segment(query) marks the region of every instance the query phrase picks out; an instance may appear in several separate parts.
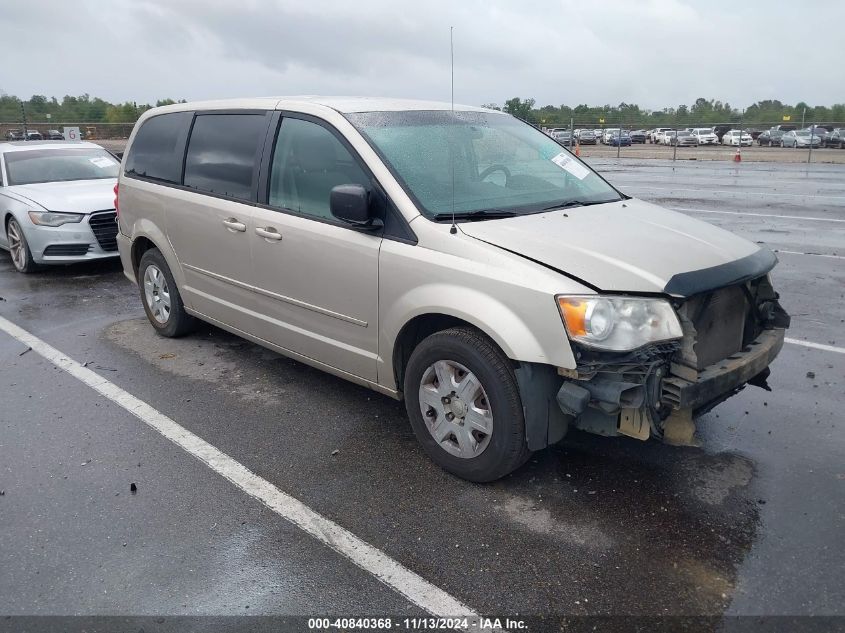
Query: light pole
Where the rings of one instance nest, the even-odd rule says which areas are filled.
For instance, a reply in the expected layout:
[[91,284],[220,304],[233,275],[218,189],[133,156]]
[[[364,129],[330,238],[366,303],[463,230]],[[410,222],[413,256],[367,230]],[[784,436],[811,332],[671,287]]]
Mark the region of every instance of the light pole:
[[21,109],[23,128],[23,136],[24,140],[28,140],[27,123],[24,102],[19,99]]
[[621,147],[622,139],[622,121],[620,118],[619,130],[618,128],[617,150],[617,159],[620,158]]

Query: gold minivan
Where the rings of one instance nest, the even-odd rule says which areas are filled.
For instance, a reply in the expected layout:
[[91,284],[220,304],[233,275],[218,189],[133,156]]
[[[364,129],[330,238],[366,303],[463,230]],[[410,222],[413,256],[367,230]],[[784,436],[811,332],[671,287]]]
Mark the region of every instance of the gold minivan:
[[706,223],[624,195],[555,140],[514,117],[495,110],[430,102],[383,99],[293,97],[178,104],[149,110],[137,122],[125,152],[115,196],[119,224],[118,245],[126,276],[139,285],[143,306],[154,329],[165,337],[185,336],[200,319],[286,355],[392,397],[404,400],[415,434],[430,457],[449,472],[473,481],[491,481],[519,467],[531,453],[561,439],[570,426],[608,436],[654,437],[674,444],[692,441],[695,417],[750,384],[766,387],[767,368],[781,348],[789,321],[767,276],[777,260],[771,251]]

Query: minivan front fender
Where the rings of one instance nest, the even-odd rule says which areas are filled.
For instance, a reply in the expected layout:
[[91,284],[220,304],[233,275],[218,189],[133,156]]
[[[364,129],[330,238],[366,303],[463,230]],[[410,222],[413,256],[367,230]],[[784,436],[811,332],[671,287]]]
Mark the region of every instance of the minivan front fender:
[[[381,315],[380,364],[378,378],[381,385],[390,389],[402,390],[402,385],[396,385],[396,376],[401,375],[401,368],[395,366],[395,347],[405,327],[419,317],[430,316],[450,318],[470,324],[489,336],[510,360],[559,366],[574,366],[574,358],[558,315],[553,341],[542,342],[537,335],[538,328],[536,323],[528,323],[510,307],[488,294],[467,287],[442,283],[432,283],[412,288],[392,302],[389,310]],[[548,307],[553,308],[551,299]]]

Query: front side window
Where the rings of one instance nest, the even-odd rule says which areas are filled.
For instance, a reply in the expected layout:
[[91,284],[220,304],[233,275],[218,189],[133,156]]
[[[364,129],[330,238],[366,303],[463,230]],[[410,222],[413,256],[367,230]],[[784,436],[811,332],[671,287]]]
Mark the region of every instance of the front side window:
[[333,187],[346,184],[357,184],[369,188],[370,180],[353,156],[331,131],[319,124],[302,119],[283,118],[274,149],[269,181],[268,205],[319,218],[329,219],[333,217],[330,211],[330,192]]
[[8,185],[21,185],[51,182],[116,178],[118,176],[119,162],[105,150],[97,148],[46,148],[45,149],[14,151],[4,153]]
[[171,183],[180,183],[185,139],[190,122],[193,116],[193,112],[179,112],[154,116],[146,120],[136,133],[126,159],[126,174],[144,177]]
[[266,130],[266,116],[262,114],[205,114],[197,116],[192,129],[185,161],[184,185],[201,191],[244,200],[253,200],[253,174],[258,158],[259,143],[264,137]]
[[348,118],[388,164],[427,217],[439,220],[453,211],[462,214],[493,212],[515,214],[535,213],[569,204],[586,204],[621,200],[621,195],[591,170],[545,134],[511,116],[495,113],[460,111],[406,111],[347,114]]

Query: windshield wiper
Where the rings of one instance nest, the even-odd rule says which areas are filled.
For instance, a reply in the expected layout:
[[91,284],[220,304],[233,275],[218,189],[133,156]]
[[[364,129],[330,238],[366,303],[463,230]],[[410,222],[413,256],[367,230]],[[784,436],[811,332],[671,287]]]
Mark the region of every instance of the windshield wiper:
[[465,212],[457,212],[453,215],[452,213],[438,213],[433,216],[434,221],[452,220],[453,216],[455,220],[479,220],[503,218],[519,215],[512,211],[496,209],[489,209],[487,210],[480,210]]
[[617,200],[607,200],[589,201],[571,200],[562,203],[558,203],[544,208],[543,211],[547,211],[567,208],[576,207],[589,206],[619,201]]

